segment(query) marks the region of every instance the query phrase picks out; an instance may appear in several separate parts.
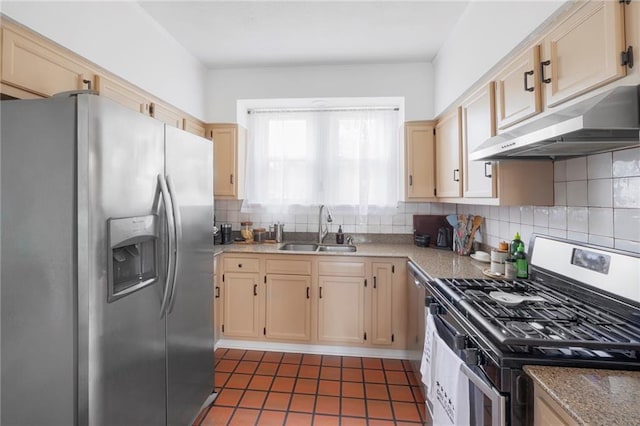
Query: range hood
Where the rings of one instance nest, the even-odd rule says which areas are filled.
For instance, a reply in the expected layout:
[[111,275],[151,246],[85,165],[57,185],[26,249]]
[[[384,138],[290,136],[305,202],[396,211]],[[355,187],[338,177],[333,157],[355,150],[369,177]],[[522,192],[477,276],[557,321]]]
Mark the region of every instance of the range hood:
[[469,157],[472,160],[538,159],[561,157],[565,158],[610,151],[622,148],[640,145],[640,110],[639,106],[640,86],[621,86],[583,101],[524,125],[491,138],[481,144]]

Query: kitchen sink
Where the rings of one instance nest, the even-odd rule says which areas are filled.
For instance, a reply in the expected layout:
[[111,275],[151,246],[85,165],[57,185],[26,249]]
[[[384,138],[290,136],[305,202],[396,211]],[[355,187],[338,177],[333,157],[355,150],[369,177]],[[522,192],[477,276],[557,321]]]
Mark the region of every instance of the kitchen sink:
[[352,245],[321,245],[318,247],[318,251],[323,252],[356,252],[356,246]]
[[318,244],[312,243],[285,243],[281,248],[280,246],[280,250],[291,251],[316,251],[318,248]]
[[279,250],[289,251],[316,252],[337,252],[341,253],[350,252],[357,252],[356,246],[352,245],[331,245],[327,244],[305,243],[285,243]]

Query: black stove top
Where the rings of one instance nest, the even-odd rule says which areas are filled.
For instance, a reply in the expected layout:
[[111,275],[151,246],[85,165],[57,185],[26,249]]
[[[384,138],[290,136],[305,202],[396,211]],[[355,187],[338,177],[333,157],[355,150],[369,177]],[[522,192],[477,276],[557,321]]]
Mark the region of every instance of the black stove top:
[[[640,360],[640,325],[629,321],[606,308],[588,303],[540,283],[526,280],[460,279],[436,279],[436,284],[449,290],[442,291],[467,318],[473,322],[484,335],[488,335],[493,342],[512,352],[541,353],[547,355],[570,356],[570,355],[607,358],[614,357],[621,357]],[[505,293],[510,296],[521,297],[534,297],[540,301],[507,302],[499,300],[491,296]]]

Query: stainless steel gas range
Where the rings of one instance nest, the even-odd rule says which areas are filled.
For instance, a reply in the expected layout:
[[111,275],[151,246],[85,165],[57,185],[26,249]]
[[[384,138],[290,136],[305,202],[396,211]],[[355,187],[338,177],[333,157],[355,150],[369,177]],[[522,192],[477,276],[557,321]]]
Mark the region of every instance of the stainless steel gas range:
[[[530,242],[530,278],[526,280],[464,279],[431,278],[409,263],[410,276],[426,287],[425,321],[432,320],[437,337],[448,346],[451,359],[429,359],[435,369],[462,360],[460,369],[468,383],[463,398],[468,405],[469,421],[472,425],[529,425],[533,423],[533,394],[531,381],[521,368],[529,364],[635,370],[640,370],[640,255],[546,236],[533,235]],[[432,413],[438,400],[432,392],[427,398],[427,406]]]

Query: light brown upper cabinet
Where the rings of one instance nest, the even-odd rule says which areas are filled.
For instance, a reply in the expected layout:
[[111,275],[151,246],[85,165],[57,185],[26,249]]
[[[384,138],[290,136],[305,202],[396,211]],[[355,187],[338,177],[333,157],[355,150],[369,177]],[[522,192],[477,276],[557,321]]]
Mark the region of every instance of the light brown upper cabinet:
[[405,185],[406,191],[405,195],[407,200],[414,201],[433,200],[435,197],[435,171],[434,166],[435,148],[434,125],[433,121],[415,121],[405,123]]
[[214,146],[214,196],[218,199],[244,199],[244,178],[246,158],[246,129],[236,124],[208,124],[208,133],[212,137]]
[[496,180],[494,163],[490,162],[469,160],[469,154],[485,141],[496,134],[495,121],[495,98],[494,83],[492,82],[474,93],[461,104],[462,126],[463,168],[462,176],[463,180],[463,194],[465,198],[484,197],[496,197]]
[[640,1],[632,1],[624,6],[626,41],[626,49],[625,54],[631,48],[633,53],[635,55],[633,68],[628,65],[627,74],[630,75],[640,75],[640,65],[638,65],[638,56],[640,53]]
[[151,102],[150,105],[150,115],[155,118],[161,121],[170,126],[182,129],[183,119],[179,111],[165,105],[159,103]]
[[2,37],[2,53],[1,76],[2,82],[18,89],[44,97],[48,97],[60,92],[85,89],[91,88],[94,82],[94,75],[89,69],[62,49],[50,43],[48,44],[39,37],[26,31],[6,27],[3,20]]
[[583,6],[552,30],[543,40],[540,67],[540,77],[543,84],[545,106],[551,107],[571,98],[603,85],[626,75],[626,67],[621,60],[621,53],[625,51],[624,4],[617,1],[602,0],[584,2]]
[[188,132],[195,134],[202,137],[206,137],[206,132],[205,128],[203,124],[197,120],[190,118],[183,118],[183,129]]
[[150,114],[150,102],[145,95],[138,91],[133,87],[122,83],[114,79],[104,76],[96,76],[96,89],[100,95],[108,98],[132,110],[148,115]]
[[495,78],[496,88],[496,110],[497,128],[502,129],[528,118],[542,111],[541,82],[539,77],[540,47],[536,45],[523,53],[506,66]]
[[461,142],[460,135],[461,131],[460,108],[456,108],[448,114],[439,119],[436,125],[435,143],[436,157],[436,162],[435,166],[436,174],[436,196],[440,198],[451,197],[461,197],[462,191]]

